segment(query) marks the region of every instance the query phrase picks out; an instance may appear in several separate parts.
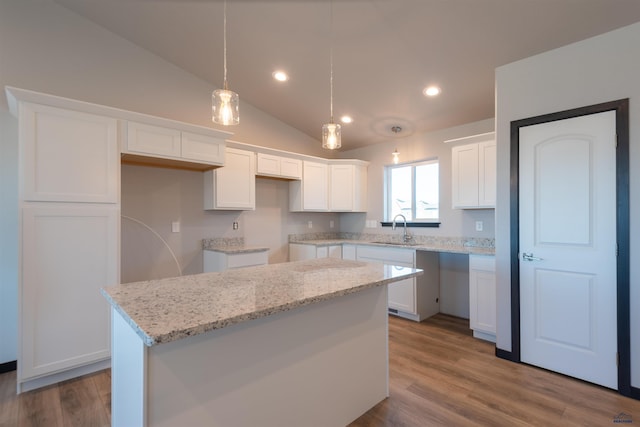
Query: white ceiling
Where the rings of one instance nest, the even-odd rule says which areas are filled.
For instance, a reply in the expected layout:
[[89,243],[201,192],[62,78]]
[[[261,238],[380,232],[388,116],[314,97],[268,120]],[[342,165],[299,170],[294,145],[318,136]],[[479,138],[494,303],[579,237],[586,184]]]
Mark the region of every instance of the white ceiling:
[[[228,86],[240,95],[242,121],[242,102],[248,102],[318,140],[322,124],[329,120],[329,52],[332,39],[334,48],[334,111],[336,118],[345,113],[354,117],[354,123],[343,126],[343,150],[405,136],[491,118],[494,114],[494,70],[498,66],[640,21],[640,0],[333,0],[333,28],[330,32],[330,0],[230,0],[227,6],[228,36]],[[60,4],[218,87],[222,85],[222,0],[54,0]],[[437,98],[426,98],[421,91],[427,84],[438,84],[444,92]],[[275,82],[270,74],[277,68],[285,69],[292,78],[284,84]],[[404,130],[397,137],[389,130],[399,124]]]

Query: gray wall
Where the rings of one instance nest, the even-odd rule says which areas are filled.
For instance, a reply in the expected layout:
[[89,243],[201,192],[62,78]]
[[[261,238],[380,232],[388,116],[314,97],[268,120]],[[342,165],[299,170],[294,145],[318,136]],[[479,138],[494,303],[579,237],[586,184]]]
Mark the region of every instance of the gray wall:
[[509,210],[510,198],[509,191],[510,121],[630,97],[630,138],[631,268],[631,293],[632,385],[640,388],[640,289],[639,240],[633,237],[640,236],[640,110],[637,102],[640,97],[640,56],[637,51],[640,44],[640,22],[615,31],[498,68],[496,74],[496,124],[498,151],[498,208],[496,212],[498,321],[497,346],[505,350],[511,350],[509,230],[510,226]]

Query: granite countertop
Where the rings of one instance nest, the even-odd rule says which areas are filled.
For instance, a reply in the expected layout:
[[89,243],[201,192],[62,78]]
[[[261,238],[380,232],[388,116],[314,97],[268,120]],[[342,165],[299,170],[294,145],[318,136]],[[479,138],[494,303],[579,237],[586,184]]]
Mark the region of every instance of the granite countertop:
[[422,274],[422,270],[354,261],[323,258],[305,261],[260,266],[214,273],[208,273],[117,285],[101,289],[101,293],[132,327],[147,346],[168,342],[222,328],[238,323],[271,315],[280,312],[353,293],[361,290],[390,283]]
[[202,240],[202,246],[203,250],[207,250],[229,254],[234,254],[249,253],[269,251],[271,249],[267,247],[249,246],[244,244],[244,238],[209,238]]
[[318,240],[306,240],[292,241],[289,243],[304,244],[318,246],[326,246],[346,244],[351,244],[400,248],[436,252],[458,253],[462,254],[495,255],[495,247],[490,247],[467,245],[463,243],[453,242],[442,239],[442,241],[428,242],[411,242],[407,244],[401,242],[388,240],[374,241],[342,239],[320,239]]

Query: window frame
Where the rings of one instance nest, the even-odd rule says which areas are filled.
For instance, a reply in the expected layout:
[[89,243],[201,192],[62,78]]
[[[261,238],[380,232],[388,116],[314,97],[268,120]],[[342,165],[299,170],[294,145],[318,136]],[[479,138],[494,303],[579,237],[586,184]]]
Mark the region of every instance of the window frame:
[[[411,166],[411,213],[412,219],[407,221],[407,226],[414,227],[439,227],[440,223],[440,190],[441,186],[440,171],[440,162],[438,156],[419,160],[394,164],[389,164],[384,166],[384,216],[385,220],[381,222],[381,226],[392,226],[392,221],[391,214],[393,203],[391,199],[392,175],[391,170]],[[421,220],[415,218],[416,214],[416,206],[417,202],[416,193],[416,167],[424,165],[434,164],[438,164],[438,217],[434,219],[427,219]]]

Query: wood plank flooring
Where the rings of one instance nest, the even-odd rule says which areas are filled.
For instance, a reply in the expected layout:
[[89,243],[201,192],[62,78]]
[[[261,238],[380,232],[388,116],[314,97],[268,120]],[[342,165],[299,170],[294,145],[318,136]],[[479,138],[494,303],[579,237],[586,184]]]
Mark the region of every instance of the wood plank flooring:
[[[467,320],[439,314],[419,324],[390,316],[390,396],[351,424],[350,427],[497,426],[609,426],[617,424],[615,418],[623,413],[631,417],[632,424],[640,424],[640,401],[623,397],[613,391],[530,366],[508,362],[495,357],[493,344],[472,338]],[[31,392],[15,395],[16,379],[14,371],[0,375],[0,427],[47,426],[81,427],[110,425],[110,372],[106,370]]]

